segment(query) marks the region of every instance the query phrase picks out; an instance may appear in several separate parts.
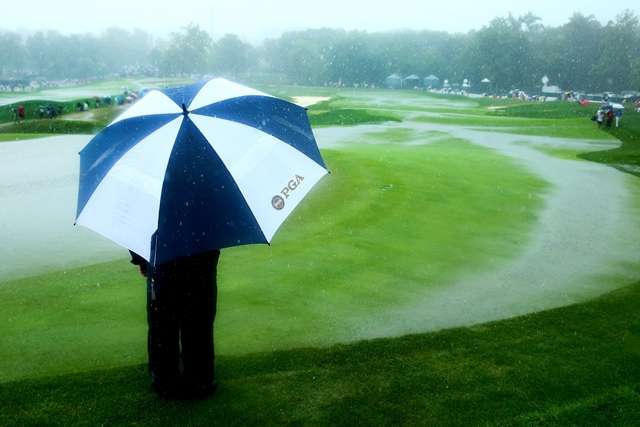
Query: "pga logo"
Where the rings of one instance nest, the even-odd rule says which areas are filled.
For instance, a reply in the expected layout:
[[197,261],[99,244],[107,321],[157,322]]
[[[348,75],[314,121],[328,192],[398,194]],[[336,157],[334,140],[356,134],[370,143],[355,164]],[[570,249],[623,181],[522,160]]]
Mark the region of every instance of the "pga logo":
[[275,195],[272,199],[271,203],[273,208],[277,210],[282,210],[285,206],[285,201],[296,188],[301,184],[304,179],[304,177],[296,174],[295,177],[288,181],[287,185],[281,190],[279,194]]

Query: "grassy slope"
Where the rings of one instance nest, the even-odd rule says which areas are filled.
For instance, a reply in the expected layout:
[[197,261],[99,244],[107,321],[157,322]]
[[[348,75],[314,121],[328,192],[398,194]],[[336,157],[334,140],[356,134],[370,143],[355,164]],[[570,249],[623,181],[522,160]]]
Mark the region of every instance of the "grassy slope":
[[606,131],[623,142],[617,149],[582,154],[581,157],[587,160],[595,161],[616,166],[627,172],[640,176],[640,113],[629,111],[622,118],[620,128],[613,128]]
[[4,125],[0,129],[0,136],[4,133],[11,134],[18,134],[22,133],[31,134],[41,134],[41,136],[45,136],[53,134],[91,134],[96,133],[104,126],[92,121],[66,120],[60,119],[36,119],[32,120],[26,120],[21,123],[13,123]]
[[145,366],[141,365],[0,384],[0,399],[7,410],[0,411],[0,424],[5,425],[211,425],[281,425],[285,424],[348,425],[559,425],[606,425],[635,426],[640,418],[640,282],[591,302],[484,325],[392,339],[383,339],[323,349],[301,349],[235,357],[218,357],[217,370],[222,387],[215,399],[198,402],[164,402],[150,393]]
[[30,100],[18,103],[8,105],[0,106],[0,123],[9,123],[14,121],[14,116],[11,110],[19,105],[23,105],[25,109],[26,120],[33,120],[38,118],[38,110],[41,105],[53,105],[56,109],[61,106],[63,113],[68,113],[76,111],[76,102],[87,102],[92,108],[95,107],[95,102],[93,98],[79,98],[72,101],[57,101],[35,100]]
[[[494,111],[492,115],[514,118],[523,118],[548,121],[549,125],[553,127],[548,134],[556,135],[556,129],[561,132],[558,136],[569,136],[574,133],[579,137],[593,139],[598,139],[615,137],[622,142],[621,146],[615,149],[578,154],[583,159],[608,164],[617,167],[626,172],[640,176],[640,113],[635,112],[631,106],[627,106],[619,128],[599,128],[589,119],[595,112],[596,106],[582,107],[577,103],[557,102],[553,103],[515,105]],[[535,130],[535,127],[527,126],[531,130]],[[542,130],[540,126],[536,128]]]
[[339,106],[344,102],[342,97],[338,96],[329,100],[321,102],[311,106],[308,110],[308,114],[311,125],[315,127],[328,126],[346,126],[360,124],[365,124],[389,122],[398,122],[402,120],[396,115],[383,111],[375,110],[364,108],[346,108]]
[[[271,246],[244,247],[225,250],[220,270],[220,315],[217,322],[219,351],[227,354],[311,345],[323,345],[357,338],[375,326],[378,315],[421,294],[426,286],[435,286],[459,274],[502,262],[516,253],[534,221],[545,184],[517,167],[511,160],[461,141],[450,140],[423,146],[367,145],[324,153],[332,173],[286,223]],[[140,279],[126,262],[121,261],[0,284],[0,380],[121,365],[144,360],[144,290]],[[495,234],[510,238],[495,239]]]
[[[0,106],[0,141],[9,140],[31,139],[27,136],[20,136],[20,134],[92,134],[98,132],[123,111],[119,107],[105,107],[89,110],[94,116],[89,120],[70,120],[75,114],[75,102],[85,102],[85,98],[72,101],[64,102],[24,101],[28,119],[21,123],[14,123],[10,109],[14,105]],[[341,126],[371,123],[379,123],[393,121],[400,121],[399,116],[382,111],[348,108],[335,108],[333,100],[317,104],[309,108],[309,117],[311,125],[315,127],[328,126]],[[36,111],[39,105],[49,103],[62,106],[67,117],[61,116],[55,119],[38,119]],[[281,96],[288,97],[286,90],[280,88]],[[86,99],[90,106],[94,106],[94,99]],[[299,93],[308,93],[308,90],[301,89]]]
[[[479,127],[491,127],[494,131],[536,136],[546,136],[564,138],[599,140],[609,140],[611,136],[597,128],[590,119],[595,107],[583,107],[578,104],[560,102],[550,103],[533,103],[521,104],[510,101],[479,100],[478,108],[465,110],[457,114],[441,109],[437,110],[441,115],[420,116],[414,119],[423,122],[451,125]],[[501,107],[498,109],[488,109],[492,107]]]
[[0,142],[9,142],[23,140],[39,138],[43,137],[43,135],[39,133],[0,133]]

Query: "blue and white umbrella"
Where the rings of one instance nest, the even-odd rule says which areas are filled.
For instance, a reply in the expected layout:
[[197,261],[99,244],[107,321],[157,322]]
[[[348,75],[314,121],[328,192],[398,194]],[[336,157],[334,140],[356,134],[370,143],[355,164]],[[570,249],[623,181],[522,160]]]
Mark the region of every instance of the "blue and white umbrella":
[[319,151],[304,108],[224,79],[215,80],[178,88],[151,91],[93,138],[80,153],[80,176],[76,223],[87,227],[140,255],[154,264],[215,249],[254,243],[269,243],[282,223],[327,171]]

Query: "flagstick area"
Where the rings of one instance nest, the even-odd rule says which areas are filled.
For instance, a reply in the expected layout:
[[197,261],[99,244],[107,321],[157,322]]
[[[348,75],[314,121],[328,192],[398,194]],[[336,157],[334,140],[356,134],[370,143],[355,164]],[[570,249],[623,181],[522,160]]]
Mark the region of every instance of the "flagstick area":
[[[145,298],[143,280],[125,258],[126,252],[96,235],[72,226],[77,179],[77,152],[90,136],[60,136],[38,140],[0,143],[0,198],[6,209],[0,215],[0,230],[9,240],[0,254],[6,262],[0,275],[0,399],[16,410],[0,413],[0,424],[25,423],[42,423],[62,413],[61,423],[186,423],[204,424],[212,420],[251,424],[266,416],[276,423],[338,423],[365,419],[382,423],[474,424],[496,419],[506,424],[555,422],[582,425],[582,414],[610,404],[609,395],[628,406],[638,401],[632,385],[640,377],[630,324],[639,322],[640,185],[637,178],[606,166],[582,160],[578,154],[616,148],[619,142],[581,122],[491,116],[484,104],[411,92],[284,88],[300,106],[308,106],[311,119],[328,111],[341,121],[313,128],[331,176],[325,177],[283,225],[270,246],[247,246],[223,250],[220,267],[216,347],[222,392],[185,416],[184,405],[167,406],[145,391]],[[339,125],[348,111],[360,111],[363,122],[348,126]],[[509,111],[509,105],[497,105],[492,111]],[[541,348],[539,357],[521,357]],[[453,401],[459,410],[454,417],[450,409]],[[312,107],[322,101],[320,114]]]

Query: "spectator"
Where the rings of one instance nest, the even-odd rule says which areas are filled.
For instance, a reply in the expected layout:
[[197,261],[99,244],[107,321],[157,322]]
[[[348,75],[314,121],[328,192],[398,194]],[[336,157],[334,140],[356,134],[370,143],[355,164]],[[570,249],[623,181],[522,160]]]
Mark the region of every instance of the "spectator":
[[619,126],[620,120],[623,114],[623,109],[616,109],[614,113],[615,115],[615,125],[617,129]]

